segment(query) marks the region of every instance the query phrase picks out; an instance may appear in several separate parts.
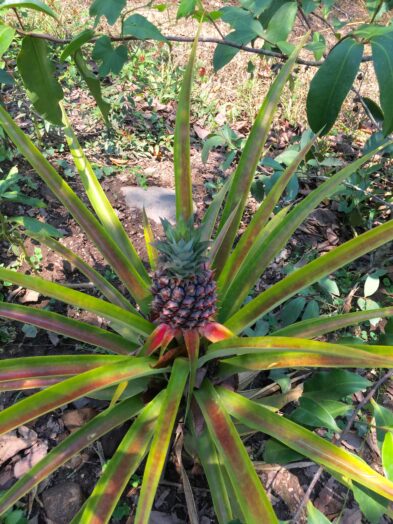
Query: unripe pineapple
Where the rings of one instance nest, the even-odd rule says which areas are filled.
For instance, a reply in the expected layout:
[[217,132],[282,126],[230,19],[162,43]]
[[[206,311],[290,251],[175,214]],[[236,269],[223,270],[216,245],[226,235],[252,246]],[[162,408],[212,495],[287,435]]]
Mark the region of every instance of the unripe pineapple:
[[160,324],[165,324],[175,329],[190,330],[204,327],[214,316],[216,312],[216,285],[213,279],[214,274],[210,268],[205,255],[208,243],[201,240],[201,231],[194,228],[192,222],[179,221],[177,225],[173,226],[166,220],[162,220],[166,239],[153,244],[160,253],[157,270],[153,276],[152,292],[153,296],[152,309]]

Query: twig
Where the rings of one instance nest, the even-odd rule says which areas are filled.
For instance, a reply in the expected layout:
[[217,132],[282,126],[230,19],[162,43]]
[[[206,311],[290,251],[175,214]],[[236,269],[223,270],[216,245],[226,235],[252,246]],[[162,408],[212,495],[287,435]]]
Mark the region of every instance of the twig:
[[385,0],[380,0],[374,12],[370,21],[371,25],[373,23],[381,9],[383,5],[384,1]]
[[25,30],[25,28],[21,18],[19,14],[17,9],[16,8],[12,8],[13,11],[20,25],[22,30]]
[[[372,386],[367,394],[360,403],[356,406],[344,429],[338,437],[333,439],[333,444],[340,444],[345,437],[349,432],[360,410],[368,403],[380,386],[390,378],[393,374],[393,369],[387,372]],[[308,501],[315,486],[323,472],[323,466],[320,466],[314,476],[302,500],[299,505],[295,514],[291,521],[295,524],[299,521],[300,514]]]
[[317,13],[313,12],[312,11],[311,15],[318,19],[322,22],[331,30],[334,35],[336,35],[336,32],[334,28],[327,19],[326,19]]
[[314,30],[311,25],[308,19],[300,5],[298,5],[298,11],[306,27],[314,33]]
[[[239,44],[229,40],[211,37],[200,37],[198,41],[201,43],[207,43],[223,45],[231,47],[250,53],[276,58],[282,60],[286,60],[288,56],[282,53],[268,50],[255,48]],[[43,33],[27,32],[20,29],[16,28],[17,33],[23,36],[30,36],[32,37],[46,40],[55,44],[62,45],[68,44],[73,38],[59,38],[49,34]],[[192,37],[188,37],[168,35],[164,35],[168,41],[183,43],[192,43],[195,39]],[[313,67],[320,67],[325,61],[315,61],[298,58],[296,62],[301,65]],[[141,40],[133,36],[110,36],[111,41],[115,42],[132,41],[137,41]],[[362,58],[362,62],[368,62],[372,61],[372,55],[367,55]],[[90,40],[90,42],[94,42],[103,35],[99,34]]]

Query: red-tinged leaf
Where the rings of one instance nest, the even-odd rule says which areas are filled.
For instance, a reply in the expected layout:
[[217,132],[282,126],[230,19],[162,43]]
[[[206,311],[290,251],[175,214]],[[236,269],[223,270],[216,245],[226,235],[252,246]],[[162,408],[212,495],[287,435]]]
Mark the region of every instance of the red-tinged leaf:
[[0,124],[9,137],[26,159],[52,192],[69,211],[89,238],[98,248],[138,303],[145,304],[150,298],[149,285],[144,281],[120,247],[83,203],[67,183],[56,171],[26,135],[16,124],[8,113],[0,105]]
[[274,511],[259,479],[253,467],[252,463],[236,429],[229,416],[222,404],[218,395],[213,386],[206,381],[202,388],[194,393],[196,399],[205,419],[209,433],[219,452],[222,461],[227,471],[235,493],[247,524],[278,523]]
[[190,159],[190,103],[193,71],[196,54],[198,39],[201,28],[200,23],[191,51],[190,57],[184,74],[177,107],[174,140],[174,165],[176,196],[176,217],[178,221],[181,218],[187,221],[192,217],[193,213],[192,186],[192,179]]
[[247,140],[234,175],[221,219],[219,230],[221,230],[233,210],[238,206],[235,218],[220,249],[219,256],[219,260],[226,260],[232,248],[234,240],[237,234],[238,228],[248,197],[253,178],[270,130],[271,124],[284,87],[296,62],[296,60],[303,46],[309,38],[309,34],[306,34],[299,44],[294,50],[285,64],[284,64],[266,96]]
[[[373,352],[373,346],[368,346],[368,350],[342,345],[297,338],[269,336],[265,337],[235,337],[211,345],[204,356],[199,359],[199,367],[212,359],[219,359],[226,358],[223,362],[222,369],[229,369],[233,367],[244,370],[259,370],[292,367],[361,367],[368,368],[375,367],[388,368],[393,367],[393,351],[388,354],[377,349]],[[227,358],[233,355],[239,355],[233,358]]]
[[199,353],[200,339],[199,334],[197,330],[184,330],[183,335],[187,352],[188,353],[190,370],[189,381],[189,388],[187,402],[185,420],[188,414],[193,391],[195,386],[198,359]]
[[150,359],[144,358],[127,357],[116,363],[107,365],[88,371],[47,388],[18,402],[0,413],[0,434],[6,433],[40,416],[90,393],[119,383],[126,380],[130,381],[134,379],[159,373],[166,370],[155,370],[150,366],[155,362]]
[[83,449],[87,447],[104,435],[133,417],[143,406],[142,400],[138,397],[128,399],[118,404],[114,408],[107,409],[92,419],[81,428],[72,433],[53,449],[40,461],[36,464],[24,475],[8,490],[0,495],[0,514],[2,514],[13,505],[22,497]]
[[226,262],[225,253],[220,253],[220,249],[222,245],[226,238],[228,232],[236,216],[237,206],[236,206],[229,216],[227,220],[214,240],[211,247],[209,254],[209,259],[211,264],[215,271],[215,276],[218,277],[220,273]]
[[147,339],[144,345],[141,350],[140,355],[150,355],[159,348],[162,348],[162,352],[163,352],[176,335],[176,330],[172,329],[169,325],[163,324],[159,324]]
[[115,334],[87,323],[79,321],[48,311],[36,308],[3,302],[0,302],[0,317],[6,318],[33,325],[39,328],[54,332],[97,347],[101,347],[110,351],[126,355],[136,349],[138,345]]
[[158,252],[153,245],[154,240],[154,234],[148,219],[145,209],[143,207],[143,223],[145,243],[149,261],[151,269],[154,271],[157,265],[158,256]]
[[161,355],[158,360],[154,367],[156,368],[160,368],[168,366],[171,363],[177,358],[181,356],[186,356],[187,354],[186,349],[182,346],[179,347],[171,348]]
[[215,511],[219,524],[228,524],[233,518],[231,506],[224,478],[224,468],[221,462],[214,442],[205,428],[200,435],[199,433],[195,438],[198,456],[200,460],[207,479]]
[[0,382],[10,381],[22,379],[61,377],[72,375],[76,375],[95,368],[120,362],[127,362],[129,357],[106,355],[58,355],[54,356],[42,356],[18,358],[1,360],[0,373]]
[[[346,166],[313,191],[291,210],[269,234],[263,242],[254,247],[247,257],[247,261],[243,262],[241,269],[235,276],[230,288],[225,290],[227,299],[219,313],[219,320],[223,322],[232,314],[240,309],[249,292],[269,265],[285,246],[295,231],[317,206],[321,202],[336,192],[341,183],[387,145],[378,147]],[[291,297],[288,291],[283,301]],[[266,295],[264,291],[258,298]],[[334,254],[335,250],[329,254]]]
[[223,325],[219,323],[215,322],[210,322],[199,330],[202,336],[214,343],[223,340],[234,337],[234,333],[227,328]]
[[153,435],[155,424],[162,408],[164,391],[141,411],[137,418],[124,436],[115,453],[106,466],[104,471],[85,505],[74,518],[70,524],[107,524],[130,478],[144,458]]
[[274,332],[274,336],[293,336],[305,338],[314,338],[343,328],[361,323],[374,318],[384,318],[393,317],[393,307],[386,307],[373,310],[359,311],[351,313],[331,316],[322,316],[305,320],[291,325]]
[[45,296],[49,296],[79,308],[82,308],[97,314],[113,322],[122,327],[124,334],[127,334],[137,342],[137,334],[146,335],[150,334],[155,326],[140,315],[134,314],[115,305],[70,288],[63,286],[36,276],[25,275],[8,269],[0,268],[0,279],[37,291]]
[[199,353],[199,345],[200,341],[198,331],[196,330],[184,330],[183,333],[185,343],[188,355],[191,361],[195,362],[198,357]]
[[222,187],[214,197],[203,217],[201,225],[202,232],[201,237],[201,241],[210,241],[212,237],[218,216],[220,210],[225,197],[228,191],[231,178],[228,178]]
[[[233,279],[245,259],[252,249],[255,249],[257,241],[268,222],[271,215],[282,194],[299,166],[317,139],[316,134],[301,150],[288,167],[287,167],[264,199],[236,246],[224,267],[219,280],[219,288],[225,288],[229,282]],[[271,232],[266,229],[266,235]]]
[[122,294],[97,271],[84,261],[77,255],[61,243],[49,236],[34,234],[27,231],[26,234],[42,243],[60,255],[74,266],[94,284],[110,302],[130,311],[136,313],[136,310]]
[[176,418],[188,375],[189,367],[187,360],[178,358],[174,363],[160,414],[156,424],[151,449],[148,456],[143,478],[134,524],[148,524],[156,492],[168,451],[171,437]]
[[393,483],[376,472],[361,459],[297,424],[275,413],[261,405],[223,388],[218,388],[221,401],[230,414],[242,423],[253,429],[267,434],[299,453],[324,466],[355,481],[389,500],[393,500]]
[[45,388],[52,385],[62,381],[65,377],[56,377],[52,378],[46,378],[28,379],[10,380],[0,384],[0,392],[13,391],[18,391],[32,389],[38,389]]
[[[223,300],[228,293],[230,283],[234,280],[240,269],[243,263],[246,264],[247,258],[252,257],[251,253],[257,251],[260,246],[264,244],[266,240],[279,225],[290,209],[290,206],[286,206],[275,215],[270,220],[265,227],[255,232],[256,234],[249,235],[253,230],[249,231],[248,229],[244,232],[235,248],[228,259],[217,281],[218,288]],[[242,243],[243,247],[241,250],[238,246]],[[255,213],[254,218],[258,215]]]
[[285,301],[301,290],[309,286],[363,255],[370,252],[387,243],[393,239],[393,220],[392,220],[360,235],[353,239],[346,242],[340,246],[293,272],[282,280],[275,284],[248,303],[225,323],[228,328],[238,333],[255,323],[259,318]]
[[72,128],[64,108],[62,108],[64,131],[68,145],[85,190],[90,202],[102,224],[112,240],[116,243],[135,269],[137,273],[148,286],[150,282],[148,274],[145,268],[123,226],[100,184],[91,165],[85,155]]

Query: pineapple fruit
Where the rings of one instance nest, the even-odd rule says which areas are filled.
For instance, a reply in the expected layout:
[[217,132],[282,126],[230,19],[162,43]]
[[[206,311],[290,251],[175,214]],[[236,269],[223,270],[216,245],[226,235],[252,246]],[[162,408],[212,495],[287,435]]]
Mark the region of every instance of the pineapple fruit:
[[201,240],[201,229],[194,228],[192,219],[188,223],[181,219],[174,227],[166,220],[161,220],[166,238],[153,244],[160,253],[158,260],[158,269],[153,275],[152,292],[153,296],[152,309],[155,320],[175,330],[191,330],[204,328],[215,316],[217,299],[216,292],[216,285],[214,281],[214,273],[210,268],[206,256],[207,242]]

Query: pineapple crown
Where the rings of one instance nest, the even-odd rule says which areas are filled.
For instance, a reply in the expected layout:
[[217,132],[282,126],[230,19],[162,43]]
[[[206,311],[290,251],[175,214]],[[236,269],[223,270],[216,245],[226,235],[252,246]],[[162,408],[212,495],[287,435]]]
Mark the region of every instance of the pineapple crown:
[[194,222],[192,218],[186,222],[183,218],[178,221],[173,227],[167,219],[160,219],[167,239],[155,242],[153,245],[160,253],[159,261],[160,268],[166,271],[171,275],[180,278],[186,278],[199,273],[207,259],[205,253],[208,246],[209,242],[201,240],[202,228],[194,228]]

